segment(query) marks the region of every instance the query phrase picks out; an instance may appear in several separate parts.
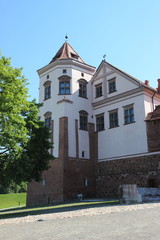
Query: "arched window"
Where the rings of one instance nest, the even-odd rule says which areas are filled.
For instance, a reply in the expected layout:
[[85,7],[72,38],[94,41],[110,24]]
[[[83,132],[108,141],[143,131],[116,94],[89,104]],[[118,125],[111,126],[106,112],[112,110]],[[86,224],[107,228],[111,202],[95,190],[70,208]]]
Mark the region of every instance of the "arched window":
[[59,94],[62,95],[69,95],[70,93],[70,79],[72,78],[68,77],[70,76],[64,75],[60,77],[59,78]]
[[82,79],[80,79],[79,82],[79,97],[87,98],[87,86],[88,82],[86,80]]
[[80,128],[82,130],[87,130],[88,128],[88,113],[86,111],[82,110],[79,112],[79,116]]
[[46,81],[44,84],[44,99],[46,100],[50,98],[51,98],[51,81]]
[[52,114],[51,112],[47,112],[44,114],[45,120],[45,124],[50,130],[52,127],[52,116],[51,118]]

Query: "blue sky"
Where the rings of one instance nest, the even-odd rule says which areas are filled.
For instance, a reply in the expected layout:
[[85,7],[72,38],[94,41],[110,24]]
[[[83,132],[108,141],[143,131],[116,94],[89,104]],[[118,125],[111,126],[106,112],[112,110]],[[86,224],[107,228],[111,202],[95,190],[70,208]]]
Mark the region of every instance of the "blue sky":
[[29,92],[31,99],[38,98],[38,93],[39,79],[36,70],[48,64],[65,40],[65,34],[67,33],[69,38],[68,41],[74,49],[75,49],[85,62],[96,67],[100,64],[104,54],[106,54],[106,61],[137,78],[142,81],[149,80],[152,87],[157,88],[157,78],[160,78],[160,0],[154,0],[83,0],[79,1],[67,0],[61,0],[57,1],[53,0],[29,0],[25,1],[19,0],[0,0],[0,8],[1,12],[0,19],[0,48],[2,55],[12,58],[12,65],[15,67],[23,67],[23,73],[28,80],[29,84]]

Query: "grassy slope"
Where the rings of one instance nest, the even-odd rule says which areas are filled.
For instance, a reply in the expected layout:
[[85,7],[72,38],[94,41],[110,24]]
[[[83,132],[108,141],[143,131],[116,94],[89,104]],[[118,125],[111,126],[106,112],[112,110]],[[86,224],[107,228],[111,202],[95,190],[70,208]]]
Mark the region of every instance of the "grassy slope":
[[16,193],[14,194],[0,194],[0,209],[13,207],[17,206],[26,205],[26,193]]
[[6,210],[1,210],[0,213],[0,219],[9,218],[26,216],[31,215],[37,215],[51,213],[60,212],[71,211],[81,209],[85,209],[89,208],[107,206],[112,205],[119,204],[119,202],[118,200],[114,200],[112,201],[108,201],[86,202],[68,203],[58,204],[47,206],[41,206],[26,208],[28,207],[22,208],[18,208]]

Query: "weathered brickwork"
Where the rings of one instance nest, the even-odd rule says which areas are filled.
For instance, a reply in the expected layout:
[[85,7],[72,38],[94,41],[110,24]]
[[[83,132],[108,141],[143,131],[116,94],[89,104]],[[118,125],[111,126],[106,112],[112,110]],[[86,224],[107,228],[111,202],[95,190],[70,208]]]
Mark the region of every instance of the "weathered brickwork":
[[156,120],[147,121],[147,130],[148,146],[148,150],[152,152],[155,151],[160,151],[160,119],[154,119]]
[[63,161],[59,159],[56,159],[51,162],[51,166],[49,170],[44,172],[43,171],[42,178],[43,180],[37,183],[36,182],[32,182],[28,184],[27,197],[27,204],[28,206],[38,204],[45,204],[54,202],[59,201],[59,202],[63,201]]
[[[42,177],[42,181],[38,183],[32,182],[28,184],[27,201],[27,206],[38,204],[45,204],[55,202],[61,202],[66,200],[78,198],[77,197],[78,194],[83,194],[84,197],[95,197],[96,195],[95,167],[95,158],[97,149],[95,146],[96,140],[94,132],[94,125],[89,123],[88,128],[90,151],[90,159],[74,158],[68,157],[68,117],[64,117],[59,119],[59,157],[51,162],[51,168],[47,171],[43,172]],[[78,139],[77,123],[75,120],[75,130],[77,135],[75,139]],[[78,156],[78,143],[76,148]]]
[[123,184],[136,184],[140,187],[151,187],[155,186],[160,187],[160,154],[154,154],[156,155],[151,155],[140,157],[131,158],[114,160],[110,161],[98,162],[96,166],[96,185],[97,197],[117,198],[119,194],[118,191],[120,185]]

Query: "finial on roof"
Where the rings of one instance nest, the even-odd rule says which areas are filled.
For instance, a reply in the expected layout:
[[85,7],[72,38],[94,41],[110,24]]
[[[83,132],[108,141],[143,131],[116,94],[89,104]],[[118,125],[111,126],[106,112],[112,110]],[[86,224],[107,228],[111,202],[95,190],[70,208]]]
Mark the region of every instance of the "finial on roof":
[[67,42],[68,38],[68,37],[66,33],[65,38]]
[[106,55],[105,53],[103,56],[103,60],[105,61]]

